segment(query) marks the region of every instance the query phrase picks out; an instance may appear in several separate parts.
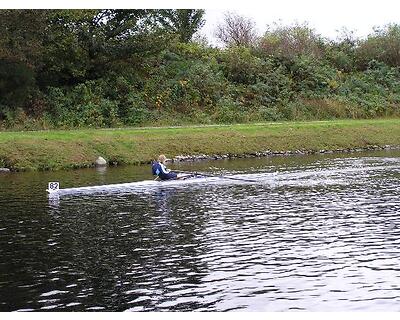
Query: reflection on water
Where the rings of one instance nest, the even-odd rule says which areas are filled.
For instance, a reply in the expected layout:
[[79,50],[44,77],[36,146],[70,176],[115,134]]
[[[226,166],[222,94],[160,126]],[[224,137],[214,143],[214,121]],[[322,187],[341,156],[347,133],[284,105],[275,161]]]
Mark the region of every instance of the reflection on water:
[[48,199],[44,192],[48,181],[60,180],[65,187],[94,185],[152,179],[147,168],[109,168],[101,172],[86,170],[68,172],[10,175],[0,176],[0,311],[27,310],[55,310],[72,311],[95,310],[144,311],[223,311],[236,310],[259,311],[400,311],[400,218],[398,214],[400,207],[400,153],[392,151],[358,156],[320,156],[226,161],[181,165],[180,169],[209,171],[258,181],[254,183],[218,179],[152,184],[134,183],[124,192],[106,189],[98,193],[66,194]]

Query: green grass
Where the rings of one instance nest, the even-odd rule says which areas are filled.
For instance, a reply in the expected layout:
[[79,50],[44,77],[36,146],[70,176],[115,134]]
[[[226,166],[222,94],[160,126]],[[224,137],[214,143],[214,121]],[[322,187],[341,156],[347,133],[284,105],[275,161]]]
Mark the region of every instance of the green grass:
[[104,156],[107,160],[121,164],[133,164],[146,163],[156,158],[158,154],[164,153],[169,157],[183,154],[187,155],[206,154],[240,154],[258,152],[267,150],[278,151],[292,151],[301,149],[310,150],[331,150],[349,148],[359,148],[374,145],[400,145],[400,119],[380,119],[376,120],[351,120],[271,123],[218,126],[202,126],[147,128],[104,129],[66,130],[21,132],[0,132],[0,164],[15,170],[51,170],[92,166],[97,156]]

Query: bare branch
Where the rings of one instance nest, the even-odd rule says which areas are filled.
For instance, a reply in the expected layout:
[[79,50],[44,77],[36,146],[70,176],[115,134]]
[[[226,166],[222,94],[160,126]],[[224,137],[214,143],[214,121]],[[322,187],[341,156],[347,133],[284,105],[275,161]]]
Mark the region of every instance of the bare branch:
[[227,46],[252,46],[257,39],[257,36],[255,28],[255,24],[253,20],[244,17],[230,12],[225,13],[224,22],[216,27],[215,35],[221,42]]

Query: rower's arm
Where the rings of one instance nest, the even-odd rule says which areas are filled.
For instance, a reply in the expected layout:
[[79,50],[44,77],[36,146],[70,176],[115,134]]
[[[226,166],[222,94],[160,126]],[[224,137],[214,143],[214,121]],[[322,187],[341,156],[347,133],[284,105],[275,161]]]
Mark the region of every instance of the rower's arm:
[[170,172],[170,170],[166,168],[164,164],[161,164],[161,169],[164,174],[166,174]]

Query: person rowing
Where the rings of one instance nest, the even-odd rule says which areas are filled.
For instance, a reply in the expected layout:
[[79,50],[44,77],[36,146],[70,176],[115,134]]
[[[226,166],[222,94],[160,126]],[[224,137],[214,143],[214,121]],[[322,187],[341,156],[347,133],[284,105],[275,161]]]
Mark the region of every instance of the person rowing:
[[161,155],[158,157],[158,161],[153,163],[152,166],[152,174],[156,176],[162,180],[171,180],[178,179],[178,174],[166,168],[166,164],[167,159],[165,155]]

